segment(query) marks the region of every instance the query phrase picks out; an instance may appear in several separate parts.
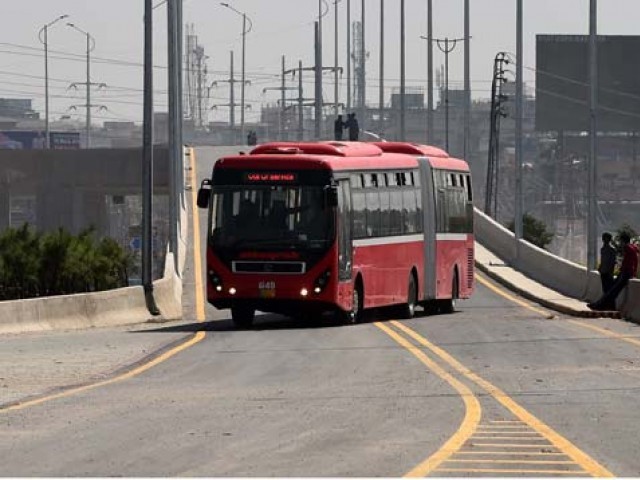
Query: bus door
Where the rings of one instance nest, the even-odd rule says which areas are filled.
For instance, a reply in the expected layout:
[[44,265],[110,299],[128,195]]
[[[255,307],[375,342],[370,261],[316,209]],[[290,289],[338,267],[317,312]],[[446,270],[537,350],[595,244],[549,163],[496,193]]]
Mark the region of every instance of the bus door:
[[422,205],[424,237],[424,274],[423,291],[425,299],[435,299],[437,290],[436,277],[437,273],[436,254],[436,204],[435,195],[437,195],[434,186],[433,172],[428,158],[418,158],[419,167],[422,192]]
[[[352,239],[351,216],[351,203],[350,184],[348,179],[339,180],[338,189],[338,210],[337,214],[338,238],[338,277],[340,282],[351,281],[352,277]],[[350,292],[348,297],[351,298]]]

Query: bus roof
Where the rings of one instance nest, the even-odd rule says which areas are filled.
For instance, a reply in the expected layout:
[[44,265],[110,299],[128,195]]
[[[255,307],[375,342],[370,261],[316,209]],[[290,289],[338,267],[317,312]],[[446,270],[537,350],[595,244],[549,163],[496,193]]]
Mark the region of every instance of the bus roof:
[[424,156],[431,158],[435,157],[442,158],[446,158],[450,155],[445,151],[434,146],[405,142],[373,142],[373,144],[379,147],[383,152],[397,153],[401,153]]
[[226,157],[216,163],[216,167],[225,168],[264,168],[268,161],[270,168],[287,169],[322,169],[338,171],[377,169],[416,168],[418,157],[427,157],[433,168],[469,171],[467,162],[450,157],[444,150],[431,146],[405,142],[378,142],[374,143],[327,141],[324,142],[270,142],[255,147],[249,154]]

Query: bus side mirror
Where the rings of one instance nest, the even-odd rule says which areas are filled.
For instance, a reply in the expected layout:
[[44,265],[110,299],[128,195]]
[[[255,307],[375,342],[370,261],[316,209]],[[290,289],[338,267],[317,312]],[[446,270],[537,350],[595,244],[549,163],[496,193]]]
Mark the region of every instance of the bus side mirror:
[[324,193],[325,199],[325,203],[324,201],[326,207],[334,207],[338,206],[338,191],[337,187],[333,186],[328,186],[330,187],[325,187]]
[[201,184],[200,188],[197,195],[197,206],[204,209],[208,208],[210,200],[211,190],[211,181],[208,179],[204,179]]

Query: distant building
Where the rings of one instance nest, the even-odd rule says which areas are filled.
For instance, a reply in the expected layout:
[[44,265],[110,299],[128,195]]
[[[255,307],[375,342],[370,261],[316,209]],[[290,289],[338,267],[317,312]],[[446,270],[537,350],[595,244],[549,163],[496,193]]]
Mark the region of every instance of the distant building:
[[39,114],[32,109],[32,99],[2,98],[0,98],[0,117],[10,118],[18,120],[19,119],[39,119]]

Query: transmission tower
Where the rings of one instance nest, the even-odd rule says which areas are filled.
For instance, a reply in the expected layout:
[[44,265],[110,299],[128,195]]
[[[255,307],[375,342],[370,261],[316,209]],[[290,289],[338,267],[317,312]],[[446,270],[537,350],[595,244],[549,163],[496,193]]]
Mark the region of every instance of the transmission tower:
[[[352,51],[351,55],[354,65],[353,69],[354,73],[353,80],[354,84],[353,87],[355,102],[355,109],[363,114],[365,107],[366,97],[365,93],[366,89],[365,80],[365,63],[370,53],[364,51],[363,44],[364,40],[363,37],[362,24],[359,20],[352,23],[353,32],[352,39]],[[364,118],[361,118],[360,123],[364,122]]]
[[503,107],[508,98],[503,92],[503,87],[507,80],[505,76],[505,65],[510,63],[508,56],[505,52],[499,52],[496,56],[494,62],[494,68],[492,84],[492,94],[490,116],[490,132],[488,153],[487,174],[485,194],[485,213],[497,220],[498,212],[497,213],[498,206],[497,202],[498,196],[499,174],[500,134],[500,128],[501,118],[508,116]]
[[186,117],[192,120],[197,128],[201,128],[207,123],[209,95],[207,87],[208,84],[207,77],[208,71],[206,61],[209,57],[205,54],[204,47],[199,44],[194,24],[187,25],[185,66],[186,76],[186,104],[187,108]]

